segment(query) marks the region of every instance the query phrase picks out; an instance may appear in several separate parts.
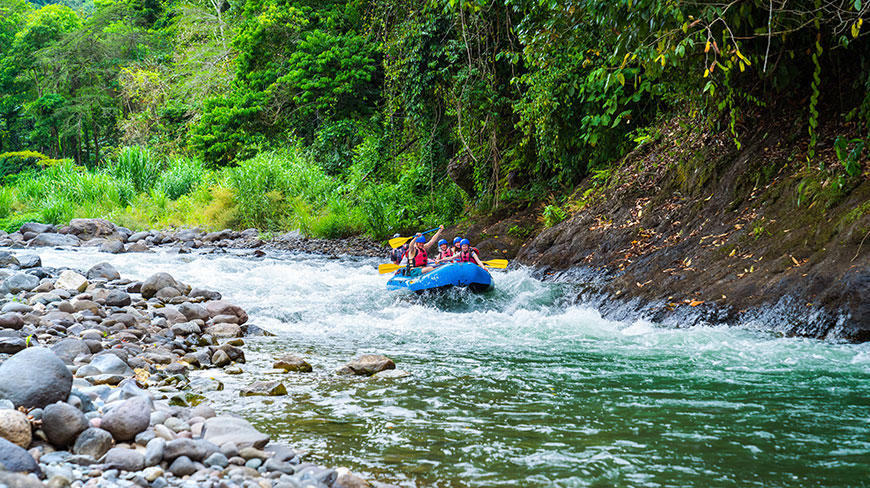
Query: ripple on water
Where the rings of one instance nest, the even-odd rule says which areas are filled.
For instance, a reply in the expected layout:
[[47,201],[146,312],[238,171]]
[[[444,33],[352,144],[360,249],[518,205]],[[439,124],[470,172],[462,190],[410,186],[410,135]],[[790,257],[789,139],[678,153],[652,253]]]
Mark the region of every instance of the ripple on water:
[[[575,304],[570,286],[542,284],[523,269],[495,273],[496,291],[480,296],[455,291],[427,296],[386,292],[374,259],[331,260],[320,257],[278,253],[259,259],[229,255],[105,254],[84,248],[76,251],[41,251],[44,265],[86,268],[99,261],[110,261],[126,278],[141,279],[158,270],[168,271],[183,282],[220,291],[226,298],[246,308],[253,322],[279,334],[275,337],[246,339],[249,361],[238,378],[215,371],[203,372],[228,384],[227,390],[208,394],[222,409],[243,414],[276,438],[308,451],[311,459],[347,466],[376,478],[409,486],[522,486],[526,487],[637,486],[853,486],[870,475],[870,421],[870,346],[781,337],[759,330],[721,327],[663,328],[646,321],[624,323],[605,320],[595,310]],[[316,372],[282,376],[289,395],[275,399],[234,396],[238,386],[260,379],[273,358],[286,353],[303,354]],[[359,353],[385,353],[412,376],[390,381],[337,377],[331,372]]]

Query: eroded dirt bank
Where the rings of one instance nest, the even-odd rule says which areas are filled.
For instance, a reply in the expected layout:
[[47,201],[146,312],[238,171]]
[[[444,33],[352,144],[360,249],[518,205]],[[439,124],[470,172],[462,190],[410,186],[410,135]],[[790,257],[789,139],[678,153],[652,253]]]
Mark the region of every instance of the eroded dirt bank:
[[[798,136],[806,130],[770,115],[737,147],[727,135],[707,135],[688,120],[676,119],[665,124],[652,140],[627,157],[614,173],[590,178],[576,191],[573,203],[578,209],[570,218],[539,233],[521,246],[517,258],[523,264],[538,267],[543,277],[591,283],[581,296],[598,304],[604,313],[622,318],[642,316],[671,325],[760,323],[788,334],[870,341],[870,182],[865,175],[845,178],[834,153],[832,140],[821,140],[817,149],[826,171],[808,168],[805,158],[806,143]],[[497,225],[483,230],[487,235],[498,230]]]

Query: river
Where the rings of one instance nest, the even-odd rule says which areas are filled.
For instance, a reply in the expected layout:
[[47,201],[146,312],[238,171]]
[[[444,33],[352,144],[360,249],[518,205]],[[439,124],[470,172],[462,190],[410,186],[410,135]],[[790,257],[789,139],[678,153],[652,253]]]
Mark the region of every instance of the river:
[[[763,330],[724,327],[664,328],[645,322],[624,323],[604,320],[597,311],[573,302],[574,288],[534,280],[526,269],[494,272],[496,291],[479,297],[456,291],[429,297],[385,290],[386,275],[376,274],[377,260],[271,253],[262,259],[235,255],[107,254],[85,250],[40,250],[44,266],[86,269],[100,260],[112,263],[125,278],[140,279],[164,270],[185,283],[218,291],[247,310],[253,322],[277,336],[246,338],[248,362],[239,377],[208,370],[228,388],[208,395],[222,410],[241,414],[278,439],[308,453],[306,458],[331,466],[347,466],[369,478],[406,487],[462,487],[863,486],[870,480],[870,345],[782,337]],[[281,375],[289,394],[284,397],[237,397],[239,387],[266,378],[273,358],[286,353],[300,354],[314,366],[314,373]],[[411,375],[397,379],[361,379],[334,375],[333,370],[361,353],[385,354]]]

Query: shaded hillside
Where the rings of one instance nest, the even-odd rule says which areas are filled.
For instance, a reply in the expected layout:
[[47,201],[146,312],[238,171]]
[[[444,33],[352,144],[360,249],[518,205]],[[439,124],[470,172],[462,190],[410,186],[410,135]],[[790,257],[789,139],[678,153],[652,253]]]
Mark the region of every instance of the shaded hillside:
[[[844,176],[831,139],[819,139],[818,152],[824,171],[806,166],[807,129],[793,109],[769,111],[746,121],[744,142],[739,150],[725,133],[710,134],[690,118],[676,118],[661,125],[652,139],[630,154],[600,187],[601,179],[588,178],[577,191],[579,210],[567,220],[542,232],[519,251],[519,262],[539,267],[553,279],[603,279],[585,298],[598,298],[605,310],[625,315],[640,315],[678,326],[702,323],[749,324],[766,314],[775,313],[772,322],[786,333],[819,337],[842,337],[862,341],[870,339],[870,182],[866,174],[852,178]],[[848,126],[822,127],[823,134],[844,133]]]

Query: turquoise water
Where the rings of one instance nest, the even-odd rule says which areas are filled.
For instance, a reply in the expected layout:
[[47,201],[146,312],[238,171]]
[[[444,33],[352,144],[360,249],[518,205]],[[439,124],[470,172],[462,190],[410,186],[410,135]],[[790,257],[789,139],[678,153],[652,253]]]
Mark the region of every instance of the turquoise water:
[[[760,330],[718,327],[664,328],[645,322],[624,323],[605,320],[594,310],[573,303],[571,286],[540,283],[523,270],[494,273],[497,291],[483,297],[456,293],[425,297],[383,290],[388,276],[375,273],[377,261],[277,255],[258,260],[231,256],[109,255],[88,251],[47,251],[42,254],[45,265],[84,267],[103,259],[112,262],[125,277],[141,279],[162,269],[188,284],[216,289],[248,310],[252,321],[278,336],[246,339],[249,360],[240,377],[208,372],[227,384],[226,390],[209,394],[222,410],[243,414],[277,439],[307,452],[308,458],[332,466],[346,466],[374,480],[407,486],[478,487],[862,486],[870,482],[870,346],[782,337]],[[411,375],[397,379],[361,379],[336,376],[332,371],[361,353],[385,354]],[[270,399],[236,397],[237,387],[255,380],[282,378],[289,396]],[[312,374],[268,375],[273,357],[288,353],[304,356],[316,368]]]

